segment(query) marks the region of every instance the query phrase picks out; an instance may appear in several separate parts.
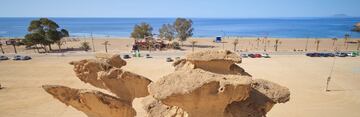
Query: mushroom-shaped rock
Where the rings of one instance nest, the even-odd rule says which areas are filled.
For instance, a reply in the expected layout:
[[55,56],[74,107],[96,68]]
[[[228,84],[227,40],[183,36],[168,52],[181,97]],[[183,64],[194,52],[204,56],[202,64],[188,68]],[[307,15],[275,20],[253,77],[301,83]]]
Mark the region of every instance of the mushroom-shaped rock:
[[250,88],[251,78],[247,76],[215,74],[201,69],[193,69],[191,70],[178,70],[162,78],[158,81],[149,85],[149,90],[151,95],[156,99],[169,106],[176,106],[181,108],[188,113],[189,117],[199,117],[203,116],[212,117],[223,117],[225,113],[225,109],[227,105],[234,101],[238,101],[245,100],[249,96]]
[[121,99],[132,101],[135,98],[144,97],[149,95],[148,88],[147,89],[148,86],[152,81],[147,78],[128,71],[126,71],[119,69],[112,69],[109,71],[100,77],[100,78],[103,82],[109,91],[110,91],[115,94]]
[[43,88],[55,98],[67,105],[69,105],[80,111],[84,112],[88,117],[134,117],[136,114],[135,110],[132,107],[130,102],[125,100],[121,100],[115,97],[96,91],[86,90],[82,90],[70,88],[64,86],[50,85],[44,85]]
[[74,65],[74,71],[77,77],[82,81],[86,83],[88,83],[94,86],[99,88],[106,89],[106,87],[100,78],[100,76],[108,71],[112,68],[112,66],[104,62],[98,60],[92,59],[84,59],[86,60],[74,61],[70,62],[71,65]]
[[104,74],[108,71],[113,68],[120,68],[125,65],[126,65],[126,61],[120,58],[120,56],[116,54],[115,55],[103,54],[99,53],[95,55],[97,59],[87,59],[79,61],[73,61],[69,63],[72,65],[74,65],[74,70],[76,74],[77,77],[82,81],[86,83],[88,83],[94,86],[99,88],[106,89],[106,88],[104,85],[104,84],[99,77]]
[[85,83],[89,83],[94,86],[100,88],[108,90],[117,95],[120,99],[132,101],[135,97],[144,97],[149,95],[147,87],[152,81],[147,78],[137,74],[130,72],[122,70],[118,67],[114,67],[113,65],[117,66],[121,66],[123,64],[115,64],[116,63],[121,63],[122,59],[117,56],[119,55],[114,55],[109,57],[108,55],[97,54],[97,59],[87,59],[79,61],[71,62],[70,64],[74,65],[74,70],[79,79]]
[[186,59],[192,61],[225,61],[230,61],[234,63],[241,63],[241,57],[238,55],[228,50],[221,50],[217,51],[209,50],[207,51],[202,51],[191,53],[186,56]]
[[238,55],[230,51],[226,50],[214,51],[209,51],[202,51],[189,54],[186,56],[186,60],[191,62],[195,66],[193,67],[203,69],[205,70],[216,73],[220,73],[227,74],[231,72],[230,67],[232,65],[236,63],[241,63],[241,57]]
[[202,51],[189,54],[186,57],[186,59],[182,59],[174,62],[173,65],[174,66],[176,70],[181,69],[202,69],[210,72],[222,74],[236,74],[241,75],[252,76],[246,72],[243,68],[239,67],[236,63],[241,63],[242,60],[240,56],[237,54],[227,50],[212,51],[208,50],[210,51]]
[[232,103],[226,108],[226,112],[227,114],[232,116],[233,117],[262,117],[266,116],[266,113],[271,110],[272,107],[277,103],[284,103],[288,101],[290,97],[290,93],[288,88],[280,86],[280,85],[273,83],[272,82],[260,79],[254,79],[251,86],[252,88],[249,98],[243,101],[237,101]]
[[168,106],[163,104],[158,100],[155,99],[151,96],[146,96],[142,101],[144,108],[147,112],[147,116],[150,117],[188,117],[188,116],[187,112],[183,111],[181,108],[174,106]]
[[121,59],[120,55],[116,54],[111,55],[113,54],[100,53],[96,53],[95,56],[98,60],[101,60],[109,64],[114,67],[118,68],[122,68],[121,67],[126,65],[126,61],[122,59]]

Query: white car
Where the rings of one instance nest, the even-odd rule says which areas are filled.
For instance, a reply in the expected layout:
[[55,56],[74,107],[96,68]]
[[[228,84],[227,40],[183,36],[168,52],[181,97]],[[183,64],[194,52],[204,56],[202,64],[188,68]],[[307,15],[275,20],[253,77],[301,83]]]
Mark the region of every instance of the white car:
[[264,58],[270,58],[269,54],[265,53],[260,55]]

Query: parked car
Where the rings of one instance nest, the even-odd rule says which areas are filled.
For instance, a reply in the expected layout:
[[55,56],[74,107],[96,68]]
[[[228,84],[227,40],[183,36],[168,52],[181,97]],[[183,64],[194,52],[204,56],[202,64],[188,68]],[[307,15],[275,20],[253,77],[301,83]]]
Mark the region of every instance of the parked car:
[[319,57],[324,56],[324,54],[316,53],[307,53],[306,56],[313,57]]
[[352,55],[359,56],[359,51],[353,51],[352,53],[354,54]]
[[345,53],[350,57],[356,57],[356,55],[354,53],[350,52],[351,53]]
[[347,57],[349,55],[346,53],[341,53],[337,56],[342,57]]
[[0,56],[0,60],[8,60],[9,58],[7,56],[1,55]]
[[124,57],[122,58],[126,59],[130,59],[131,57],[127,54],[122,56]]
[[146,58],[153,58],[149,55],[151,54],[146,54]]
[[261,55],[263,58],[270,58],[269,54],[265,53]]
[[313,53],[306,53],[306,56],[310,56],[309,57],[313,55]]
[[244,58],[248,58],[248,55],[246,54],[241,54],[241,57]]
[[173,62],[173,59],[171,58],[166,58],[166,62]]
[[327,57],[329,56],[325,53],[319,53],[319,57]]
[[327,53],[325,54],[329,57],[335,57],[335,54],[331,53]]
[[260,54],[255,54],[255,58],[261,58],[263,56]]
[[255,54],[248,54],[249,57],[254,58],[255,58]]
[[24,56],[23,55],[22,60],[28,60],[33,59],[29,56]]
[[15,55],[13,59],[14,60],[28,60],[33,59],[29,56],[27,56]]

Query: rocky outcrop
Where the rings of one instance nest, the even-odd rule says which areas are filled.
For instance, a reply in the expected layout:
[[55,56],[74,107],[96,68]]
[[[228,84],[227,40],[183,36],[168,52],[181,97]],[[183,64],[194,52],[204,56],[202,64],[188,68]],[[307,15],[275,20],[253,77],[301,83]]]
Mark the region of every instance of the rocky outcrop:
[[88,59],[77,61],[70,62],[71,65],[74,65],[74,70],[78,78],[82,81],[90,84],[96,87],[108,90],[118,96],[118,98],[128,100],[132,100],[137,97],[144,97],[149,95],[147,88],[148,84],[152,81],[144,77],[131,72],[120,69],[122,66],[126,65],[126,61],[122,60],[119,55],[112,55],[112,56],[104,54],[97,54],[97,59]]
[[252,89],[249,98],[243,101],[237,101],[232,103],[226,108],[226,112],[229,116],[234,117],[262,117],[266,116],[266,113],[271,110],[272,107],[277,103],[284,103],[288,101],[289,101],[290,95],[288,88],[280,86],[280,85],[273,83],[272,82],[260,79],[254,79],[251,85]]
[[[149,89],[150,95],[159,102],[153,101],[151,106],[147,106],[149,115],[158,116],[160,112],[164,116],[171,112],[173,107],[180,108],[187,113],[189,117],[197,117],[201,116],[214,117],[260,117],[265,116],[267,112],[271,109],[274,104],[279,103],[283,103],[289,100],[290,93],[288,89],[276,84],[265,80],[257,79],[254,80],[247,72],[235,63],[241,63],[241,57],[229,51],[205,51],[190,54],[184,59],[174,62],[173,66],[176,68],[175,72],[163,77],[158,81],[150,84]],[[176,116],[183,116],[180,113]]]
[[201,70],[202,69],[196,69],[194,70],[183,70],[177,71],[162,78],[157,82],[149,86],[149,90],[155,99],[159,100],[163,103],[170,106],[176,106],[181,108],[188,112],[189,116],[199,117],[200,116],[217,117],[221,117],[227,105],[234,101],[240,101],[245,99],[249,96],[250,86],[251,81],[248,76],[223,75],[215,74]]
[[119,55],[97,54],[95,59],[88,59],[70,62],[74,67],[75,74],[81,81],[106,90],[114,94],[114,96],[92,90],[76,89],[55,85],[48,85],[42,86],[46,91],[65,104],[73,107],[83,112],[90,117],[134,117],[136,113],[131,104],[135,98],[144,97],[142,101],[148,117],[264,117],[276,103],[284,103],[290,100],[290,92],[288,88],[279,85],[266,80],[259,79],[255,79],[242,68],[238,65],[242,60],[240,56],[230,51],[207,51],[192,53],[186,56],[186,58],[174,62],[175,71],[161,78],[156,83],[140,75],[121,69],[126,63]]
[[136,111],[132,107],[132,102],[135,98],[148,96],[149,94],[147,87],[152,81],[140,75],[127,71],[121,69],[122,66],[126,65],[126,61],[122,60],[119,55],[96,54],[96,59],[88,59],[77,61],[73,61],[69,63],[74,66],[74,70],[77,77],[82,81],[90,84],[98,88],[106,89],[117,96],[108,95],[97,91],[93,91],[81,89],[74,89],[63,86],[44,85],[43,88],[55,98],[67,105],[70,105],[78,110],[83,112],[90,117],[132,117],[136,115]]
[[142,100],[142,102],[144,106],[144,111],[145,109],[148,113],[147,117],[188,117],[188,113],[186,112],[182,109],[178,107],[174,106],[168,106],[162,103],[161,101],[157,100],[151,96],[148,96]]
[[147,87],[151,82],[152,81],[144,77],[128,71],[126,71],[119,69],[111,69],[100,78],[101,80],[105,85],[107,89],[121,99],[129,100],[133,100],[135,98],[144,97],[148,95],[149,95],[149,93]]
[[64,86],[50,85],[44,85],[43,88],[50,94],[57,99],[63,103],[67,105],[70,105],[76,109],[81,111],[85,113],[88,117],[134,117],[136,114],[135,110],[132,107],[130,102],[126,100],[122,100],[117,98],[97,91],[89,90],[84,90],[69,88]]
[[355,24],[353,30],[353,31],[358,32],[360,32],[360,22],[359,22]]

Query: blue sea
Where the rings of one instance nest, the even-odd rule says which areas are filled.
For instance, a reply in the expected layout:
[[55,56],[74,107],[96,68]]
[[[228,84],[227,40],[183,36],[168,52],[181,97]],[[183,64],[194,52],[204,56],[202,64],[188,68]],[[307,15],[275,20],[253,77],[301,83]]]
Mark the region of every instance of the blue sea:
[[[328,17],[326,18],[233,18],[229,19],[223,18],[192,18],[194,30],[194,37],[203,37],[226,36],[251,37],[264,37],[264,36],[276,38],[335,38],[333,37],[340,38],[344,36],[344,34],[350,34],[352,38],[360,38],[360,33],[350,32],[356,22],[360,22],[360,18],[340,18]],[[61,28],[65,28],[69,31],[71,36],[78,36],[82,37],[86,36],[90,36],[91,32],[94,36],[101,37],[129,37],[134,25],[143,22],[149,23],[154,28],[153,33],[158,34],[158,31],[161,26],[166,23],[173,23],[176,18],[50,18],[59,24]],[[27,32],[27,28],[31,20],[38,19],[36,18],[0,18],[0,37],[22,37],[29,32]]]

